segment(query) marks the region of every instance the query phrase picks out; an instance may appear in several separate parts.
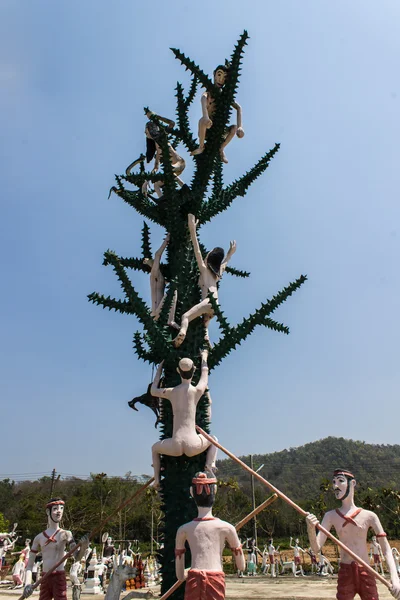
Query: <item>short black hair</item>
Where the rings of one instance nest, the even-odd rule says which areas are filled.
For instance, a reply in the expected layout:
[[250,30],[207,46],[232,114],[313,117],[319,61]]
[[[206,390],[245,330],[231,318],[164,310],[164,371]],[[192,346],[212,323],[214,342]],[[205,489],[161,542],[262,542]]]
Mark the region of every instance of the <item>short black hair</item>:
[[[214,503],[217,489],[217,483],[209,484],[210,492],[208,495],[206,492],[205,486],[201,486],[202,490],[200,494],[197,493],[197,487],[194,483],[192,486],[192,494],[196,504],[199,507],[212,507]],[[200,476],[203,472],[197,472],[195,476],[196,478]]]

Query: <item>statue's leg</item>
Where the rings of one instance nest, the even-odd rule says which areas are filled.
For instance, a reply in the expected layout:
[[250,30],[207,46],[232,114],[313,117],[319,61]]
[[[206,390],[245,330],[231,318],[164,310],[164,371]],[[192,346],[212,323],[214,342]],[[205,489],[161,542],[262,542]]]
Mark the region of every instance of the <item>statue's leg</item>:
[[221,159],[224,163],[228,164],[228,160],[225,154],[224,150],[227,145],[228,145],[235,135],[237,129],[236,125],[232,125],[228,128],[227,133],[227,137],[226,135],[225,139],[220,148],[220,153]]
[[193,157],[194,156],[201,154],[204,150],[204,143],[207,129],[202,120],[200,118],[198,131],[199,143],[199,148],[196,149],[190,153]]
[[152,457],[154,473],[154,486],[156,489],[160,487],[160,465],[161,467],[160,455],[163,454],[170,456],[181,456],[183,453],[183,451],[181,443],[172,438],[168,438],[155,443],[152,447]]
[[[210,444],[206,456],[206,460],[205,469],[211,472],[212,473],[216,472],[217,468],[216,467],[217,447],[212,444]],[[210,436],[216,441],[218,442],[218,440],[214,435]]]
[[208,314],[211,316],[213,315],[213,311],[208,299],[207,298],[201,302],[193,307],[182,316],[181,324],[179,333],[173,341],[174,347],[179,347],[183,342],[186,336],[187,330],[190,322],[204,314]]
[[163,194],[162,190],[163,182],[161,181],[157,181],[153,183],[154,187],[154,189],[159,199]]
[[178,294],[177,290],[175,290],[174,293],[172,302],[171,307],[168,318],[168,325],[174,328],[179,330],[180,329],[179,325],[175,322],[175,315],[177,302]]

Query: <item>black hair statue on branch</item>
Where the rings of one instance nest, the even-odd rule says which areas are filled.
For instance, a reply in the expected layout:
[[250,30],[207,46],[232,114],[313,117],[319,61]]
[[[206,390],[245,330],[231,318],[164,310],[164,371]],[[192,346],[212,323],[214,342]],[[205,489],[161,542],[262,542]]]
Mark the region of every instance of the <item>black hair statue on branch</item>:
[[[216,67],[213,81],[191,60],[177,49],[171,49],[175,56],[191,74],[191,84],[187,96],[179,82],[176,87],[177,109],[177,123],[158,116],[146,108],[145,113],[154,126],[146,126],[146,138],[153,136],[157,163],[151,172],[145,171],[145,155],[141,156],[128,167],[125,175],[116,176],[116,186],[111,189],[142,216],[164,228],[166,236],[162,246],[152,258],[149,227],[145,222],[142,232],[142,256],[135,258],[122,257],[109,250],[104,253],[104,265],[111,265],[120,281],[125,298],[121,300],[94,293],[89,295],[90,301],[105,308],[136,316],[142,327],[133,337],[134,349],[139,358],[153,365],[160,365],[158,372],[163,372],[162,388],[172,389],[183,381],[177,367],[181,360],[193,362],[194,381],[202,371],[204,351],[208,349],[208,366],[211,371],[259,325],[288,334],[288,327],[272,319],[271,314],[307,280],[303,275],[268,300],[239,324],[233,325],[228,322],[218,302],[218,283],[223,271],[239,277],[248,277],[249,273],[227,266],[228,260],[237,248],[233,241],[226,257],[219,247],[208,253],[197,237],[197,231],[202,225],[227,209],[236,197],[244,196],[248,188],[266,169],[279,148],[277,143],[246,173],[227,186],[223,181],[223,163],[227,161],[224,150],[235,134],[240,138],[244,135],[241,125],[241,108],[235,101],[243,52],[249,35],[244,31],[224,67]],[[206,452],[192,456],[161,456],[161,476],[159,484],[162,499],[163,523],[162,594],[176,582],[174,549],[176,532],[179,526],[196,516],[196,506],[188,494],[194,472],[205,470]],[[199,85],[206,89],[202,97],[203,116],[199,124],[199,144],[197,144],[189,124],[188,112]],[[151,307],[138,295],[128,274],[128,269],[150,273],[152,300]],[[173,432],[173,415],[171,403],[160,396],[161,440],[171,439]],[[201,388],[201,399],[197,402],[196,423],[208,433],[210,428],[209,395]],[[182,143],[193,157],[194,173],[190,184],[184,184],[179,177],[185,165],[175,148]],[[208,338],[208,321],[215,316],[221,332],[219,340],[211,347]],[[237,125],[228,125],[232,108],[237,111]],[[174,593],[173,598],[183,598],[184,585]],[[158,195],[152,196],[149,186],[152,182]],[[168,258],[162,264],[161,257],[165,251]],[[133,184],[137,190],[127,189],[126,184]],[[137,173],[132,172],[135,165],[140,165]],[[186,561],[191,564],[188,551]]]

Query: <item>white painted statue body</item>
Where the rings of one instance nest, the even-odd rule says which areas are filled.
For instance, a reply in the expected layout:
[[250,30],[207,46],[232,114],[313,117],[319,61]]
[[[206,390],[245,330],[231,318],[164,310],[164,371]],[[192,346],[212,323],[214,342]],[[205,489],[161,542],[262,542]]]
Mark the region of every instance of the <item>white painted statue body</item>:
[[[40,550],[42,555],[43,571],[45,574],[56,565],[63,557],[66,553],[66,546],[73,546],[75,543],[71,531],[60,529],[60,522],[62,519],[64,511],[64,502],[59,499],[55,499],[48,504],[46,508],[46,513],[48,517],[47,529],[34,538],[28,563],[26,570],[25,581],[25,586],[23,594],[25,598],[32,594],[32,570],[36,555]],[[80,547],[74,555],[75,560],[79,561],[89,543],[86,535],[80,541]],[[55,572],[64,572],[65,566],[65,561],[56,568]]]
[[303,576],[305,576],[304,573],[301,563],[301,558],[300,553],[301,551],[304,555],[305,550],[300,547],[299,544],[299,540],[297,539],[296,538],[295,543],[296,544],[292,545],[293,539],[291,536],[289,545],[294,551],[294,560],[295,566],[294,577],[298,577],[300,573]]
[[[201,154],[205,148],[205,142],[207,130],[213,126],[212,118],[215,111],[215,98],[208,90],[202,94],[201,100],[202,114],[198,127],[199,147],[190,154],[194,156]],[[224,150],[236,134],[238,138],[244,137],[244,131],[242,127],[242,111],[241,106],[235,102],[231,106],[236,110],[237,120],[237,124],[228,126],[224,140],[220,148],[220,153],[221,159],[224,163],[228,163]],[[229,75],[229,69],[221,65],[214,70],[214,83],[218,88],[223,89]]]
[[214,315],[214,312],[208,296],[211,292],[218,304],[218,283],[222,276],[227,266],[230,259],[236,250],[236,242],[231,240],[229,250],[222,260],[220,255],[220,262],[217,266],[217,272],[211,268],[211,264],[208,259],[216,251],[223,252],[222,248],[216,248],[208,254],[204,260],[203,259],[196,233],[196,228],[198,223],[194,215],[188,214],[188,225],[194,252],[200,273],[198,283],[201,290],[202,301],[193,307],[182,316],[181,324],[179,332],[174,341],[175,347],[179,347],[185,339],[189,323],[200,316],[204,316],[204,325],[206,329],[206,339],[208,342],[208,326],[209,322]]
[[[160,134],[160,130],[157,124],[151,121],[146,124],[145,131],[146,139],[154,141],[154,156],[150,157],[147,157],[148,162],[154,157],[154,166],[151,172],[152,174],[156,174],[159,170],[162,157],[162,150],[157,141]],[[170,143],[168,143],[169,156],[175,179],[179,186],[183,186],[184,183],[179,176],[185,168],[185,160],[181,157]],[[145,114],[149,118],[154,115],[160,120],[164,122],[171,127],[174,127],[175,123],[171,120],[160,116],[150,111]],[[163,195],[162,188],[164,184],[162,180],[153,182],[155,192],[159,198]],[[147,180],[142,186],[142,192],[147,196],[148,184]],[[133,166],[131,165],[128,169],[129,169]]]
[[[165,279],[161,271],[160,266],[162,255],[168,244],[170,239],[170,234],[168,233],[159,249],[156,251],[153,259],[149,258],[145,258],[143,262],[150,270],[151,311],[151,316],[156,320],[158,320],[166,298],[165,289]],[[179,330],[179,326],[174,322],[177,300],[177,291],[175,291],[169,314],[168,323],[167,324]]]
[[[379,519],[377,515],[371,511],[357,508],[354,503],[354,490],[356,483],[354,476],[349,472],[342,470],[335,470],[333,478],[333,487],[336,498],[341,501],[341,508],[327,512],[323,518],[321,525],[328,530],[334,527],[340,540],[351,550],[367,563],[369,562],[367,543],[367,534],[370,527],[378,538],[389,569],[391,584],[391,594],[398,600],[400,599],[400,584],[391,550]],[[319,522],[315,515],[309,514],[306,519],[311,548],[315,554],[319,553],[327,539],[326,535],[321,532],[316,533],[316,526]],[[338,593],[340,585],[341,566],[348,567],[354,562],[351,556],[340,548],[340,564],[338,584]]]
[[400,554],[396,547],[393,547],[392,549],[392,553],[396,568],[398,573],[400,573],[400,569],[399,560]]
[[159,364],[151,390],[151,395],[171,401],[173,413],[173,431],[172,438],[168,438],[155,443],[152,447],[152,452],[154,472],[154,487],[158,488],[160,484],[160,455],[177,456],[185,455],[191,457],[196,455],[208,449],[206,460],[206,468],[212,472],[215,467],[215,463],[217,451],[214,445],[196,432],[196,408],[199,401],[207,389],[208,380],[207,351],[202,351],[201,373],[200,380],[195,387],[191,383],[195,368],[191,359],[182,359],[179,363],[178,371],[181,376],[181,384],[173,388],[158,388],[160,381],[163,363]]
[[384,559],[381,547],[377,540],[376,536],[372,536],[370,548],[370,558],[373,557],[374,567],[378,573],[380,569],[382,576],[384,573],[382,562]]
[[271,571],[271,577],[277,577],[276,562],[276,554],[277,554],[279,550],[279,545],[277,549],[276,550],[273,544],[273,539],[269,540],[268,548],[268,552],[269,560]]
[[[175,561],[176,575],[178,580],[182,581],[187,579],[185,596],[188,600],[191,596],[191,585],[198,585],[196,579],[200,578],[206,587],[211,584],[215,594],[212,598],[225,598],[225,587],[222,563],[222,553],[227,542],[232,551],[236,567],[239,571],[243,571],[245,567],[245,562],[240,542],[234,526],[223,520],[216,518],[212,515],[212,506],[214,502],[217,485],[216,478],[208,478],[205,473],[197,473],[193,479],[190,490],[198,508],[198,517],[192,521],[183,525],[178,529],[176,537]],[[189,544],[192,562],[190,569],[185,569],[185,541]],[[206,588],[204,597],[208,597]]]

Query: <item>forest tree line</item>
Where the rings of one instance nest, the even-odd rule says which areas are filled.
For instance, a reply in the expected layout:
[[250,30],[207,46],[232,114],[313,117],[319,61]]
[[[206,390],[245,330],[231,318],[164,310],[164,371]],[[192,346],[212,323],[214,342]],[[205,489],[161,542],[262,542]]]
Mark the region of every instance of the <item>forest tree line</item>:
[[[143,485],[147,476],[135,477],[129,473],[122,477],[111,477],[99,472],[86,479],[72,477],[53,482],[49,476],[33,481],[15,482],[9,479],[0,480],[0,522],[2,532],[17,521],[21,544],[26,537],[32,538],[46,527],[45,505],[49,498],[53,485],[53,496],[61,496],[66,502],[63,526],[72,531],[76,539],[96,528],[108,515],[114,515],[97,537],[99,541],[103,532],[107,530],[115,540],[138,540],[142,543],[150,543],[151,532],[155,541],[162,542],[163,527],[159,496],[150,486],[119,512],[119,507]],[[357,479],[356,504],[377,512],[390,539],[400,539],[400,446],[380,446],[336,438],[327,438],[298,448],[270,454],[253,456],[254,468],[264,464],[260,474],[272,483],[307,511],[314,512],[320,519],[325,511],[337,505],[331,490],[331,475],[334,467],[352,469]],[[230,460],[221,460],[218,464],[219,489],[214,507],[214,515],[236,524],[252,510],[251,476]],[[295,536],[306,537],[305,520],[280,499],[257,516],[258,536],[261,543],[272,536],[276,538]],[[255,491],[255,505],[260,505],[270,494],[269,490],[256,480]],[[252,536],[252,522],[242,529],[241,538]],[[247,464],[250,457],[241,457]]]

